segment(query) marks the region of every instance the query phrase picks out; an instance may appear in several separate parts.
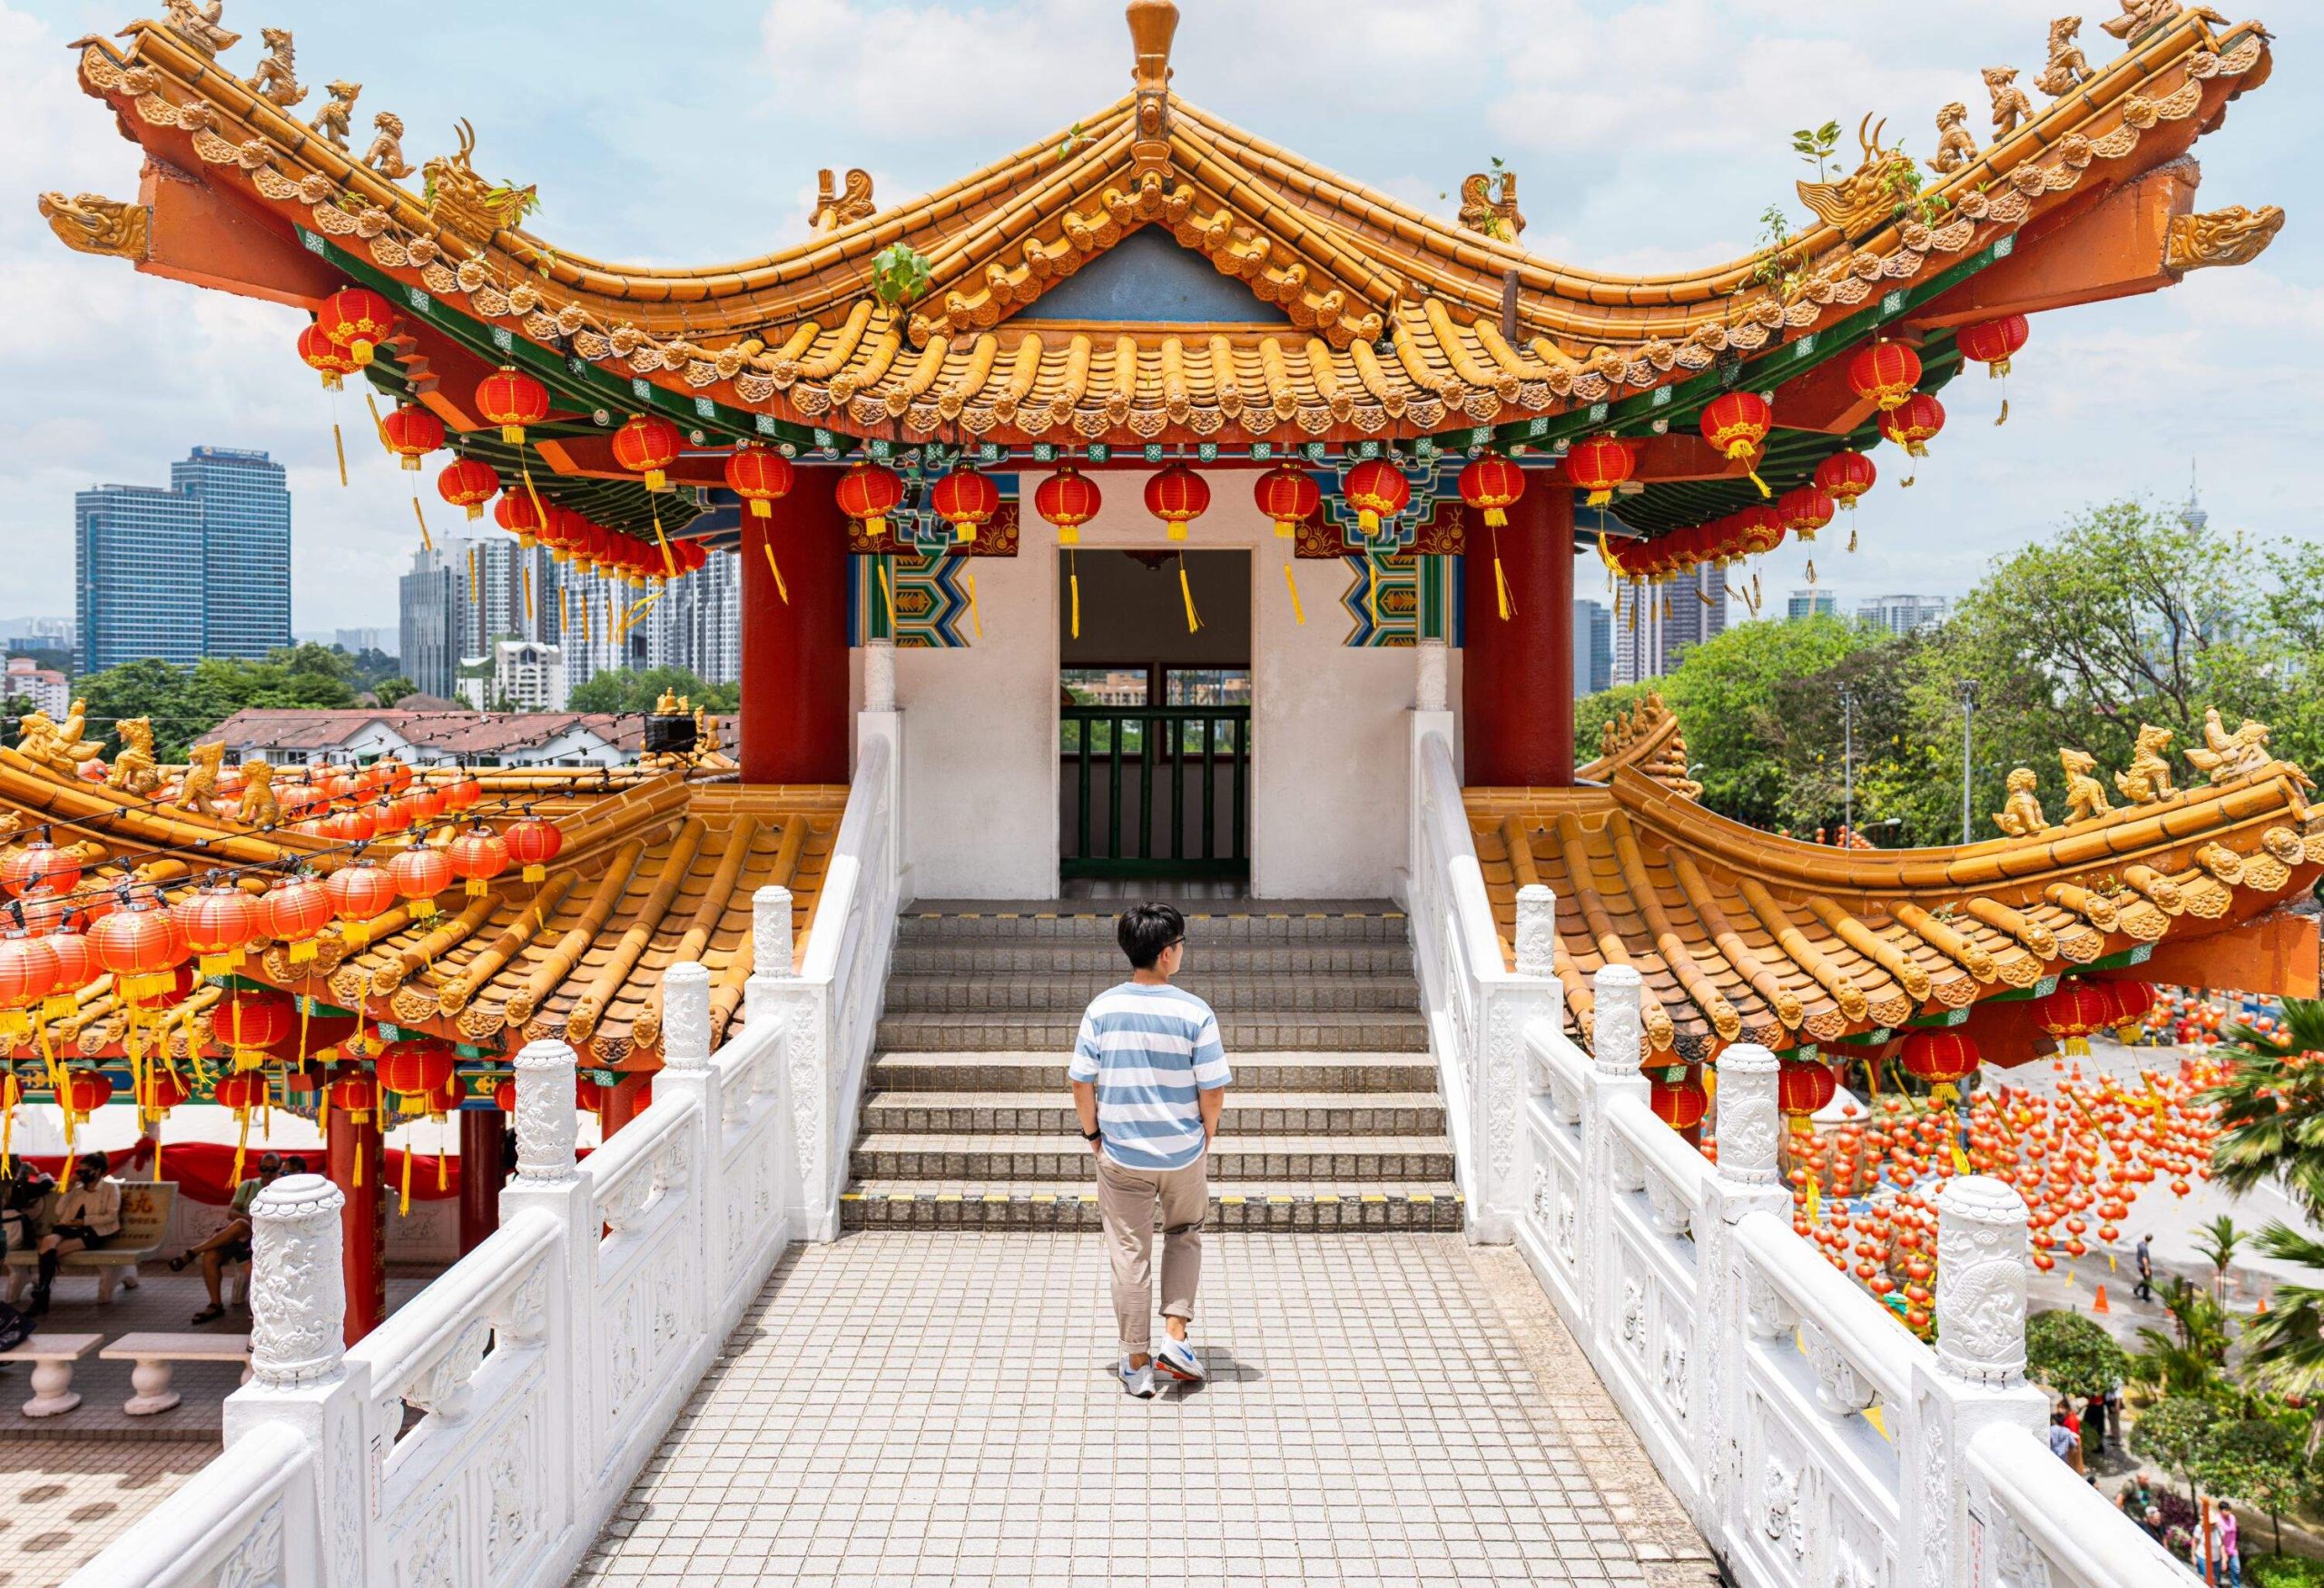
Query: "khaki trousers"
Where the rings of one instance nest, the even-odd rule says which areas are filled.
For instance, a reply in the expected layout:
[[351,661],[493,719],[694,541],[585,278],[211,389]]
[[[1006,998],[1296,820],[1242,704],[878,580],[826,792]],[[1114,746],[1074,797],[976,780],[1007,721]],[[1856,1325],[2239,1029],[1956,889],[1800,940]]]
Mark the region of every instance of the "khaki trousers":
[[1147,1354],[1150,1346],[1154,1289],[1151,1259],[1157,1203],[1162,1228],[1161,1314],[1191,1320],[1200,1272],[1202,1226],[1207,1210],[1206,1153],[1191,1165],[1168,1171],[1126,1168],[1101,1154],[1097,1162],[1099,1211],[1111,1268],[1111,1294],[1124,1353]]

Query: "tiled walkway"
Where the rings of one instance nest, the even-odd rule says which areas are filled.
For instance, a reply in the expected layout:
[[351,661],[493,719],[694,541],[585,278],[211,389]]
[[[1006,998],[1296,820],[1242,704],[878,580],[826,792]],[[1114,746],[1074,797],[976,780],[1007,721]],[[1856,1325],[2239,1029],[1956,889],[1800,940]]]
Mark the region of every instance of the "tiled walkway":
[[1102,1258],[1094,1236],[873,1232],[795,1251],[785,1261],[576,1579],[592,1583],[1710,1583],[1702,1550],[1513,1256],[1473,1252],[1458,1235],[1214,1236],[1207,1244],[1196,1344],[1213,1375],[1207,1386],[1140,1404],[1118,1390]]

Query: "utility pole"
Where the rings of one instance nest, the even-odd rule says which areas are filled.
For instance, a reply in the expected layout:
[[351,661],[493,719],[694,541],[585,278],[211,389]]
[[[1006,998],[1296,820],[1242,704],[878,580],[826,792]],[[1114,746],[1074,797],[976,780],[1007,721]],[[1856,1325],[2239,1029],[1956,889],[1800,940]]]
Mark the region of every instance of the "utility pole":
[[1973,723],[1977,685],[1974,678],[1962,678],[1956,682],[1964,715],[1964,762],[1962,776],[1962,844],[1968,844],[1974,840],[1973,794],[1974,762],[1973,757]]
[[1844,845],[1851,841],[1854,833],[1853,811],[1853,715],[1856,703],[1856,692],[1849,686],[1842,685],[1837,692],[1843,710],[1844,730],[1844,818],[1842,834]]

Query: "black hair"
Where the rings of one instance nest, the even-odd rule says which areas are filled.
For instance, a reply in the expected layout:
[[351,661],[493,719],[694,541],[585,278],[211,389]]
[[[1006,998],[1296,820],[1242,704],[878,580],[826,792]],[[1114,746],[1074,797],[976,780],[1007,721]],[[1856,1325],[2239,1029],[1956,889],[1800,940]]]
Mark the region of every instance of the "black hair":
[[1185,919],[1179,911],[1168,903],[1150,902],[1132,907],[1120,914],[1118,923],[1118,942],[1136,970],[1150,970],[1167,949],[1185,936]]
[[308,1172],[308,1163],[303,1155],[293,1154],[284,1160],[285,1172],[302,1174]]
[[109,1159],[103,1151],[93,1150],[81,1156],[76,1167],[84,1169],[94,1167],[100,1175],[108,1174],[110,1169]]

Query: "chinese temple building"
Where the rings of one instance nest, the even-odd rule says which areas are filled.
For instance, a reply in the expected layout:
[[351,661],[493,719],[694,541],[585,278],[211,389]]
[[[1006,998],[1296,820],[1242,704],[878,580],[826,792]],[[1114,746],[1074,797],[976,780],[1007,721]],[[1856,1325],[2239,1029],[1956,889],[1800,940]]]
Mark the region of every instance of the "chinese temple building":
[[1751,831],[1699,804],[1678,720],[1654,704],[1577,748],[1571,632],[1578,552],[1620,576],[1628,621],[1679,577],[1846,526],[1856,499],[1952,449],[1938,394],[1969,365],[2038,356],[2044,312],[2162,289],[2265,248],[2282,212],[2199,207],[2193,148],[2271,68],[2267,33],[2171,5],[2038,109],[2019,94],[1982,144],[1950,105],[1928,173],[1866,127],[1856,167],[1799,192],[1819,222],[1783,250],[1688,273],[1622,279],[1528,252],[1513,177],[1471,179],[1450,222],[1319,167],[1181,98],[1169,65],[1176,5],[1131,0],[1131,92],[1050,135],[921,197],[882,205],[860,173],[830,186],[812,234],[739,264],[656,270],[580,258],[527,229],[533,190],[496,163],[489,124],[423,161],[349,83],[308,94],[285,40],[246,78],[215,11],[191,3],[78,46],[80,81],[143,158],[133,199],[48,194],[43,211],[71,248],[313,315],[300,356],[375,400],[380,444],[419,470],[424,522],[461,505],[626,593],[559,614],[566,629],[625,628],[667,578],[721,547],[741,554],[743,690],[734,744],[684,733],[620,774],[154,765],[147,750],[42,717],[0,761],[1,865],[33,930],[220,912],[211,947],[112,929],[121,968],[54,974],[0,1027],[16,1095],[44,1100],[92,1074],[158,1102],[265,1076],[268,1105],[328,1109],[334,1175],[382,1219],[381,1119],[457,1110],[469,1152],[497,1154],[508,1061],[527,1040],[570,1042],[609,1132],[642,1107],[662,1057],[664,969],[709,966],[714,1042],[737,1020],[754,961],[753,894],[787,887],[806,943],[861,752],[859,713],[891,713],[904,901],[1055,901],[1078,879],[1202,879],[1265,901],[1409,899],[1414,717],[1449,722],[1479,875],[1516,966],[1520,890],[1548,887],[1567,1029],[1588,1046],[1600,967],[1635,967],[1650,1066],[1689,1087],[1730,1042],[1764,1043],[1803,1070],[1896,1052],[1916,1031],[1955,1031],[1999,1064],[2045,1053],[2082,1005],[2150,979],[2315,995],[2317,922],[2285,907],[2324,873],[2324,814],[2256,725],[2201,747],[2147,745],[2135,766],[2044,769],[1996,836],[1954,848],[1842,850]]

